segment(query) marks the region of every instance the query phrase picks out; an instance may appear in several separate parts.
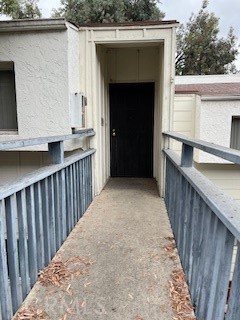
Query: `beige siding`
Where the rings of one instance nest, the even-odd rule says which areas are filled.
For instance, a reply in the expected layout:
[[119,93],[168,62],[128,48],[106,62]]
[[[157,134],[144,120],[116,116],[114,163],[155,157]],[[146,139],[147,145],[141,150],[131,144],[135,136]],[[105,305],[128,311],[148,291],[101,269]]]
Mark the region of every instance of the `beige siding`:
[[[195,94],[191,94],[177,95],[176,93],[174,100],[173,126],[173,131],[183,134],[190,137],[194,137],[195,135],[195,107],[197,102],[197,98]],[[173,142],[172,147],[175,151],[180,151],[181,149],[181,143],[177,142]]]
[[23,152],[19,151],[17,152],[13,151],[9,152],[0,152],[0,186],[13,181],[18,177],[24,175],[41,167],[50,163],[50,160],[47,152]]
[[223,164],[195,164],[195,167],[209,179],[221,189],[231,196],[231,197],[239,202],[240,202],[240,169],[239,165]]
[[[151,81],[156,81],[158,78],[159,66],[159,51],[158,47],[145,47],[140,48],[125,48],[109,49],[107,53],[108,65],[108,77],[110,82],[128,82]],[[151,59],[148,58],[151,57]]]

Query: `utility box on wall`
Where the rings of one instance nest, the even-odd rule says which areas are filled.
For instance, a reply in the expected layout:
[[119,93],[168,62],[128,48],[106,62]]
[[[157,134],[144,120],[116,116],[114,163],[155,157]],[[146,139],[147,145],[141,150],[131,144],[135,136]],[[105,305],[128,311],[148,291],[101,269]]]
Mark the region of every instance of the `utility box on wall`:
[[72,93],[70,97],[70,115],[71,127],[74,128],[80,128],[85,127],[85,107],[87,104],[87,98],[81,93]]

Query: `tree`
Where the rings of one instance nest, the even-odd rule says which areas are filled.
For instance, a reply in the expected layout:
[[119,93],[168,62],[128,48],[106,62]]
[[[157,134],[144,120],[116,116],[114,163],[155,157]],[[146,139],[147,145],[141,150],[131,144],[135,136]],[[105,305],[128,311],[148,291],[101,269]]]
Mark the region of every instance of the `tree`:
[[78,25],[83,23],[106,22],[112,22],[152,20],[160,20],[164,17],[164,13],[160,11],[157,5],[158,0],[61,0],[62,7],[54,11],[53,16],[56,17],[60,16],[64,17],[68,20]]
[[237,39],[232,28],[230,28],[227,38],[218,38],[219,30],[218,25],[219,19],[214,14],[207,11],[208,1],[204,0],[200,11],[196,14],[192,14],[186,26],[181,25],[177,33],[177,44],[176,67],[176,74],[180,75],[223,74],[232,72],[236,72],[236,68],[234,62],[236,59],[238,52],[236,43]]
[[39,8],[37,4],[39,0],[0,0],[0,14],[3,14],[8,16],[12,18],[13,19],[23,19],[32,18],[32,19],[41,17],[41,13]]

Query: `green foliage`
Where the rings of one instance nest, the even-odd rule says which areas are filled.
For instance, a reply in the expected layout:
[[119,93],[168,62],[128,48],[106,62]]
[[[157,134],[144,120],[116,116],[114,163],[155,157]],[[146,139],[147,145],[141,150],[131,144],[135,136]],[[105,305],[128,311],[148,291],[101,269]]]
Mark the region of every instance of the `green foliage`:
[[201,8],[198,14],[192,14],[186,26],[181,25],[177,33],[177,45],[176,68],[176,74],[180,75],[223,74],[233,72],[237,72],[234,63],[236,59],[238,52],[236,44],[237,39],[233,32],[233,28],[230,28],[227,38],[218,38],[219,30],[218,25],[219,19],[214,14],[207,11],[208,1],[204,0]]
[[161,20],[165,15],[158,9],[156,0],[61,0],[62,7],[54,11],[53,16],[56,17],[60,16],[64,17],[68,20],[78,25],[83,23],[106,22],[138,21],[147,20]]
[[38,7],[37,2],[38,4],[38,0],[0,0],[0,14],[4,14],[11,17],[13,19],[41,18],[41,13],[39,8]]

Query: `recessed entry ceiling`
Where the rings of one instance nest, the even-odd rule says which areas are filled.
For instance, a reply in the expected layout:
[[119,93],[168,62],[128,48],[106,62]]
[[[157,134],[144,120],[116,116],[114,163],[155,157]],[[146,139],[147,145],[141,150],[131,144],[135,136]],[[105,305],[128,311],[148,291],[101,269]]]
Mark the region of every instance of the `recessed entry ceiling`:
[[149,42],[136,42],[136,43],[131,41],[122,43],[116,42],[117,43],[112,43],[98,44],[100,45],[107,48],[133,48],[140,47],[138,48],[147,47],[155,47],[157,48],[163,44],[163,41],[159,40],[161,41]]

